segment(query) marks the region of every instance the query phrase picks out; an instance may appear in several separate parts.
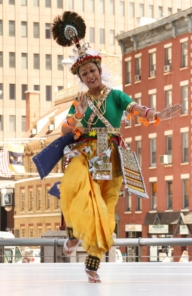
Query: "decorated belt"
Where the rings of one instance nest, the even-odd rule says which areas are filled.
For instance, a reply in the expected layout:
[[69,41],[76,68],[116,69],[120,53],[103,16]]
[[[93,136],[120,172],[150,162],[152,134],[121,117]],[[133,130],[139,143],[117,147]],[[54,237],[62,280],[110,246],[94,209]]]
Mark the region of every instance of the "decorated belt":
[[101,133],[106,134],[106,133],[108,134],[112,133],[113,134],[120,134],[120,128],[112,128],[100,127],[96,128],[92,127],[94,128],[84,128],[83,130],[85,135],[86,134],[87,134],[91,132]]

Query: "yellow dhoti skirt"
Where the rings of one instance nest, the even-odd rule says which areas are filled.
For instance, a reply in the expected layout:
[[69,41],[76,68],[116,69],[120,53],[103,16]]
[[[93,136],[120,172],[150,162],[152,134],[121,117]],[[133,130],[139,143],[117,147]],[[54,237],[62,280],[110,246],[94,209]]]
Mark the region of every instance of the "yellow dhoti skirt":
[[[62,183],[60,188],[61,192],[61,207],[67,227],[72,227],[74,237],[82,240],[82,245],[87,253],[100,259],[105,252],[109,250],[113,243],[112,235],[115,228],[115,208],[119,195],[119,191],[122,184],[122,178],[120,172],[120,165],[118,155],[115,147],[113,146],[110,161],[112,162],[113,172],[113,180],[92,180],[88,165],[87,154],[82,154],[72,159],[68,166],[62,179]],[[96,153],[96,140],[91,142],[92,158]],[[84,146],[80,146],[77,150],[81,150]]]

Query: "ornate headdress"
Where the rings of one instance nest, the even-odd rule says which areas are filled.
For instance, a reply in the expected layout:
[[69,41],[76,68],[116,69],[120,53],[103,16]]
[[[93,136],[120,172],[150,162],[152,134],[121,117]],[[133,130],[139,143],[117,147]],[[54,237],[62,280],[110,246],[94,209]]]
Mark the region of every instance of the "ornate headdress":
[[98,54],[94,55],[95,54],[89,54],[88,48],[90,47],[88,43],[81,45],[80,40],[84,38],[86,31],[86,26],[84,21],[81,16],[74,12],[65,11],[62,16],[58,16],[54,19],[52,27],[52,34],[55,41],[60,45],[65,47],[70,46],[75,44],[76,48],[73,51],[75,55],[75,59],[73,64],[71,68],[71,72],[78,75],[79,67],[87,63],[92,62],[96,63],[98,67],[100,67],[102,58]]

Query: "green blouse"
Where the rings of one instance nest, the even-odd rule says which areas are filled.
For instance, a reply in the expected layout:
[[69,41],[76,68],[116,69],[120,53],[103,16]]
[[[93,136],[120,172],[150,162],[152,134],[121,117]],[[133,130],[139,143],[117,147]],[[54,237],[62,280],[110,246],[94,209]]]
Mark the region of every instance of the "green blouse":
[[[128,96],[128,95],[123,92],[119,90],[112,90],[106,99],[106,111],[103,115],[111,124],[114,128],[120,128],[122,115],[123,115],[123,111],[125,111],[130,103],[134,101]],[[81,122],[81,124],[85,127],[87,127],[87,122],[89,118],[92,111],[88,106],[84,116]],[[99,120],[97,120],[97,115],[93,122],[92,127],[105,127],[103,123]],[[75,109],[74,105],[72,105],[69,110],[68,115],[71,115],[75,113]],[[104,109],[105,101],[101,107],[101,111],[105,110]],[[93,123],[96,122],[96,124]]]

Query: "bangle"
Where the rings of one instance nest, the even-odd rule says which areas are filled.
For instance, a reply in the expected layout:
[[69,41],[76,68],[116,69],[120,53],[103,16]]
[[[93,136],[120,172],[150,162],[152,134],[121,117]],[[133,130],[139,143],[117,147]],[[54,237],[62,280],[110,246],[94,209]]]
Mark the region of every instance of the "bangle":
[[152,120],[154,121],[158,119],[158,117],[157,117],[159,113],[160,112],[154,112],[153,115],[153,119]]
[[81,118],[85,115],[84,114],[78,113],[77,112],[74,114],[78,117],[82,117]]
[[76,114],[74,114],[73,117],[77,122],[80,122],[82,120],[83,116],[79,118],[76,118]]
[[148,118],[147,117],[147,115],[150,110],[154,110],[151,108],[147,108],[145,112],[144,117]]
[[69,120],[71,120],[71,118],[68,119],[62,124],[62,127],[66,128],[67,127],[71,128],[72,129],[74,128],[69,125]]
[[135,105],[139,105],[137,104],[138,103],[132,102],[128,105],[127,110],[128,113],[132,112],[132,108],[133,109]]

